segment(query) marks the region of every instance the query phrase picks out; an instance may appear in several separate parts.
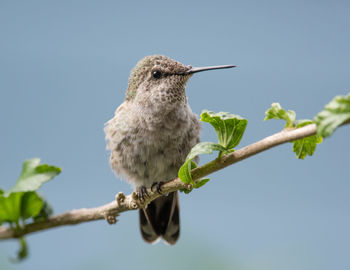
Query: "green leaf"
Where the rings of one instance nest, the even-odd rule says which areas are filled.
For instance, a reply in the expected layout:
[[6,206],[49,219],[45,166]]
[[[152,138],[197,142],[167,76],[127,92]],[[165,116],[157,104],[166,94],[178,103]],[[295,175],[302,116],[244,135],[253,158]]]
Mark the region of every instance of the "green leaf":
[[20,261],[24,259],[28,256],[28,247],[24,238],[25,237],[22,237],[19,239],[20,243],[20,249],[17,254],[17,259]]
[[50,180],[61,172],[61,169],[57,167],[44,164],[40,164],[40,159],[34,158],[24,162],[21,174],[15,186],[10,190],[6,193],[7,195],[13,192],[34,191],[38,189],[42,184]]
[[213,143],[211,142],[201,142],[196,145],[192,148],[190,152],[187,156],[185,162],[181,167],[178,173],[178,177],[179,177],[181,181],[188,184],[193,182],[190,172],[194,167],[195,169],[196,164],[194,165],[192,160],[197,156],[201,154],[210,154],[214,152],[212,151],[225,151],[225,149],[222,145]]
[[215,151],[225,151],[225,149],[222,145],[210,142],[200,142],[192,148],[190,152],[187,156],[185,162],[189,162],[189,161],[194,159],[197,156],[201,154],[212,154],[214,150]]
[[210,123],[214,127],[221,146],[223,146],[224,150],[230,151],[231,150],[238,145],[243,135],[246,128],[248,122],[247,119],[241,117],[241,116],[232,114],[227,112],[220,112],[216,113],[211,111],[204,110],[201,115],[201,121]]
[[180,192],[184,192],[185,194],[189,194],[193,189],[193,188],[197,189],[203,186],[209,181],[211,180],[208,178],[204,178],[206,179],[201,179],[193,182],[192,188],[190,189],[180,189]]
[[[207,142],[203,142],[199,143],[192,148],[190,152],[186,158],[185,162],[179,170],[178,175],[182,182],[189,184],[192,184],[194,188],[198,188],[210,180],[208,179],[204,179],[194,182],[191,176],[190,171],[197,166],[193,161],[198,155],[203,154],[210,154],[214,151],[219,151],[219,156],[223,153],[229,153],[234,151],[234,147],[238,145],[243,135],[247,125],[248,120],[236,115],[234,115],[227,112],[221,112],[217,113],[210,111],[204,110],[201,115],[201,121],[210,123],[214,128],[217,134],[219,142],[217,143]],[[191,190],[180,190],[183,192],[187,193],[191,192]]]
[[[312,135],[314,136],[307,137],[294,141],[293,142],[293,150],[298,158],[300,159],[304,159],[307,155],[312,156],[316,149],[316,145],[322,143],[322,136],[316,135]],[[309,120],[300,120],[296,122],[297,124],[296,128],[299,128],[313,123],[313,121]]]
[[324,110],[319,113],[316,117],[315,120],[317,127],[317,134],[323,137],[327,137],[331,135],[338,127],[346,122],[350,121],[350,93],[346,96],[337,96],[329,103],[325,106]]
[[18,223],[21,215],[21,201],[23,194],[23,192],[20,192],[16,193],[11,193],[9,196],[5,197],[4,195],[0,195],[0,220],[8,222],[11,222]]
[[286,122],[287,122],[285,127],[293,127],[293,122],[294,122],[296,117],[296,113],[294,111],[290,110],[287,111],[282,108],[279,103],[272,103],[271,107],[265,112],[266,117],[265,117],[264,121],[271,119],[275,119],[286,120]]
[[[1,188],[0,191],[0,198],[4,193],[4,192]],[[3,219],[2,221],[0,217],[0,226],[3,222]],[[0,209],[0,211],[1,211],[1,210]]]
[[33,192],[25,192],[22,198],[21,207],[21,218],[24,219],[28,219],[28,218],[37,216],[40,212],[42,208],[44,203],[42,198],[35,192],[31,191]]
[[[0,191],[0,198],[4,193],[4,192],[1,188]],[[3,221],[0,217],[0,226],[3,222]],[[1,210],[0,209],[0,211],[1,211]]]
[[10,258],[11,261],[15,263],[15,262],[19,262],[26,258],[27,258],[28,254],[28,247],[26,242],[24,238],[25,237],[20,237],[19,240],[20,248],[18,252],[17,253],[17,257],[15,258]]
[[[279,119],[286,120],[286,124],[285,128],[299,128],[313,123],[313,121],[306,119],[300,120],[296,120],[296,113],[291,110],[286,111],[281,107],[279,103],[273,103],[269,109],[265,113],[266,116],[264,120],[275,119]],[[316,149],[316,145],[322,143],[322,137],[318,135],[313,135],[315,136],[306,137],[302,139],[293,141],[293,149],[298,159],[304,159],[307,155],[312,156]]]
[[39,213],[35,216],[33,218],[35,222],[46,220],[48,217],[52,215],[53,211],[52,207],[51,206],[45,199],[41,197],[42,201],[43,201],[43,205]]
[[180,192],[182,192],[186,194],[190,194],[188,193],[192,192],[193,189],[180,189]]
[[50,180],[61,172],[60,168],[54,166],[50,166],[46,164],[40,164],[40,159],[36,158],[24,162],[21,174],[15,186],[10,190],[5,193],[1,190],[0,193],[0,223],[3,222],[18,223],[20,218],[25,219],[39,215],[43,207],[43,199],[34,191],[40,187],[44,183]]
[[0,220],[12,223],[18,223],[20,218],[25,219],[36,216],[39,214],[43,206],[43,201],[40,196],[35,193],[37,192],[14,192],[7,196],[0,195]]
[[190,172],[193,169],[197,167],[197,164],[191,160],[188,160],[190,161],[184,163],[180,168],[178,174],[178,176],[183,183],[187,183],[187,184],[192,182],[192,178]]
[[209,181],[211,180],[208,178],[204,178],[206,179],[201,179],[197,181],[196,180],[193,186],[193,187],[197,189],[203,186]]

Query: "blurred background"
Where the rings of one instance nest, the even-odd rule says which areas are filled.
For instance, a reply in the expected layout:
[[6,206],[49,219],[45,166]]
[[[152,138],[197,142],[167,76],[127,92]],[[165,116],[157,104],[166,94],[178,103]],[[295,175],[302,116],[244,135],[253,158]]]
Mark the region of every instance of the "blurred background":
[[[20,1],[0,0],[0,7],[0,187],[10,189],[19,175],[23,160],[39,156],[43,162],[63,167],[62,174],[39,190],[49,201],[57,214],[75,208],[99,206],[113,200],[116,193],[122,191],[128,194],[132,191],[130,186],[116,178],[109,167],[103,132],[104,123],[112,117],[115,109],[123,102],[130,70],[144,55],[163,54],[192,66],[236,64],[238,68],[197,74],[188,82],[187,92],[192,110],[199,115],[202,110],[226,111],[246,117],[249,121],[241,147],[279,131],[285,125],[281,120],[263,122],[265,112],[272,102],[280,102],[284,108],[296,110],[298,118],[312,118],[337,94],[348,94],[350,87],[350,33],[350,1],[253,1],[127,1]],[[149,245],[142,241],[138,226],[138,213],[132,212],[122,213],[117,225],[111,226],[102,221],[54,229],[27,236],[31,256],[19,265],[10,263],[8,257],[14,257],[19,245],[15,240],[0,241],[0,269],[8,270],[41,269],[189,269],[241,269],[245,270],[276,269],[350,269],[349,249],[350,235],[349,126],[341,128],[317,147],[315,155],[302,161],[295,158],[291,144],[286,144],[263,153],[211,175],[211,181],[204,187],[187,195],[181,194],[181,238],[175,246]],[[207,124],[203,124],[202,141],[216,141],[215,133]],[[201,158],[202,164],[215,156]]]

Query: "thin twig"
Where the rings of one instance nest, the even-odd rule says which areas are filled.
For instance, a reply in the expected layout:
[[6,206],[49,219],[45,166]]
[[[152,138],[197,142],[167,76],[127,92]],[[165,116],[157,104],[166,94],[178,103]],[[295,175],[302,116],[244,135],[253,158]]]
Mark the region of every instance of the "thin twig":
[[[0,226],[0,239],[4,239],[17,238],[24,235],[60,226],[68,225],[72,225],[95,220],[105,219],[111,224],[116,223],[116,218],[119,213],[131,210],[135,210],[143,207],[153,200],[161,195],[154,191],[148,189],[149,197],[143,202],[139,201],[135,193],[125,196],[122,192],[118,193],[115,200],[105,205],[99,207],[86,209],[86,208],[70,211],[50,217],[46,220],[28,224],[20,230],[12,229],[4,226]],[[316,133],[316,125],[312,124],[301,128],[289,130],[284,130],[273,135],[265,138],[257,142],[242,148],[227,155],[224,155],[210,162],[191,171],[193,180],[197,180],[207,175],[254,155],[281,144],[317,134]],[[182,189],[192,189],[191,185],[182,183],[180,179],[176,178],[166,183],[162,186],[162,194]]]

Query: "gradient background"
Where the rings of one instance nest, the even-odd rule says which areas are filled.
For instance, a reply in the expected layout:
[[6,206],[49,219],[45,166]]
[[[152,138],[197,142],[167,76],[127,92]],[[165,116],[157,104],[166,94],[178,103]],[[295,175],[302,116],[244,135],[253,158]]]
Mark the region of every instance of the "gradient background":
[[[237,64],[239,68],[195,74],[188,84],[187,91],[192,109],[198,114],[204,109],[228,111],[246,117],[249,121],[241,147],[279,131],[284,125],[279,121],[263,122],[265,110],[276,100],[285,108],[296,110],[298,118],[313,118],[335,95],[349,93],[350,83],[350,6],[349,1],[171,1],[130,1],[126,4],[119,1],[8,1],[0,0],[0,165],[0,186],[8,190],[17,180],[23,160],[39,156],[43,162],[63,167],[62,174],[39,190],[51,202],[56,213],[76,208],[97,206],[111,201],[117,192],[131,193],[129,185],[116,179],[109,167],[103,132],[104,123],[113,116],[114,111],[123,100],[130,70],[142,57],[152,54],[165,54],[185,64],[196,66],[226,64]],[[12,240],[0,242],[0,269],[243,269],[318,269],[350,269],[349,247],[350,235],[349,127],[343,127],[318,147],[314,157],[302,161],[295,158],[289,143],[258,155],[212,175],[211,180],[205,187],[188,195],[181,194],[181,239],[175,246],[147,245],[140,238],[137,212],[122,213],[116,226],[110,226],[104,221],[59,228],[27,236],[31,256],[21,264],[9,264],[8,258],[14,256],[19,244]],[[202,141],[216,141],[215,133],[207,124],[203,124]],[[202,163],[210,158],[203,157]]]

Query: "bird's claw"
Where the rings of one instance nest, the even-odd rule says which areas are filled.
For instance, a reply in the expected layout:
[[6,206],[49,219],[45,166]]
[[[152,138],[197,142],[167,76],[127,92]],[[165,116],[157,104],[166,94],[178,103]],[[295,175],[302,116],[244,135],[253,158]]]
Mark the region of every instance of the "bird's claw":
[[157,182],[153,183],[151,187],[151,191],[153,191],[153,188],[156,187],[156,190],[158,194],[162,194],[162,190],[161,188],[164,183],[165,182]]
[[145,186],[142,186],[138,187],[136,191],[138,199],[141,201],[144,201],[146,197],[150,196],[149,195],[147,191],[147,188]]

